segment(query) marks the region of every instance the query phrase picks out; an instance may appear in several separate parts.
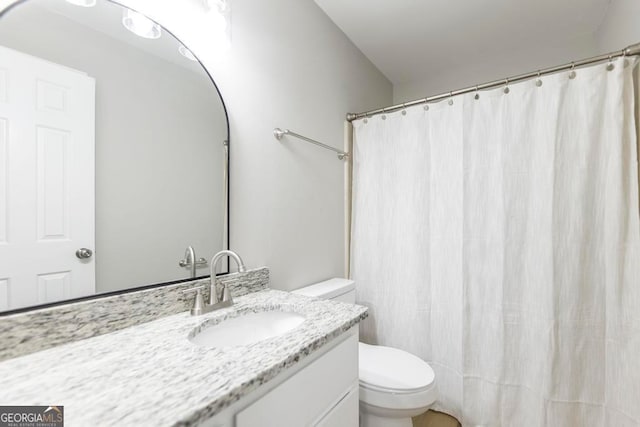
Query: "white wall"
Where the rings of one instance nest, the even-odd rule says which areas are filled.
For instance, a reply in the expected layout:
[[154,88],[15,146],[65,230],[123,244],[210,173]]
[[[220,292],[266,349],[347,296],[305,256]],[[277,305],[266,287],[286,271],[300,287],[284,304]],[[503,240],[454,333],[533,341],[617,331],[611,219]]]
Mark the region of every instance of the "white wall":
[[596,33],[596,43],[599,51],[603,53],[621,49],[630,44],[640,43],[640,1],[636,0],[613,0],[606,16]]
[[465,66],[444,68],[425,77],[421,80],[395,84],[393,97],[395,104],[439,94],[469,86],[512,76],[592,56],[597,54],[595,37],[591,34],[587,34],[568,40],[561,40],[555,45],[540,45],[535,49],[525,49],[501,52],[497,55],[488,57],[478,56],[471,58],[465,58]]
[[547,44],[538,46],[534,49],[526,49],[501,52],[497,55],[489,57],[478,56],[465,59],[465,66],[444,68],[419,80],[394,84],[393,103],[400,103],[453,90],[565,63],[621,49],[628,45],[640,42],[640,0],[612,0],[604,20],[594,33],[577,35],[572,39],[559,40],[553,45]]
[[343,276],[343,173],[343,164],[330,152],[296,140],[276,141],[271,134],[274,127],[289,128],[337,147],[342,147],[344,114],[348,112],[365,110],[390,103],[392,99],[392,85],[364,56],[311,0],[232,0],[232,44],[226,57],[214,51],[209,41],[211,36],[208,19],[202,12],[200,1],[158,0],[126,0],[126,4],[137,8],[165,25],[201,58],[219,85],[230,113],[231,133],[231,213],[230,247],[241,255],[248,267],[270,266],[273,287],[288,290],[331,277]]
[[[98,293],[187,278],[190,270],[177,266],[187,246],[193,244],[197,256],[211,257],[223,247],[223,227],[222,142],[227,137],[224,110],[205,71],[193,72],[78,24],[64,17],[27,3],[18,7],[2,19],[0,27],[0,44],[60,64],[85,72],[96,79],[96,242],[95,252],[96,272],[96,289]],[[208,275],[207,268],[198,271],[199,275]]]
[[311,0],[279,0],[275,1],[235,0],[233,4],[233,74],[221,76],[223,94],[230,105],[232,134],[231,247],[238,250],[250,265],[271,266],[273,287],[291,289],[316,281],[344,275],[343,164],[333,153],[293,139],[277,142],[271,134],[274,127],[290,128],[300,133],[338,147],[343,145],[343,123],[346,112],[359,111],[387,104],[392,100],[392,85]]

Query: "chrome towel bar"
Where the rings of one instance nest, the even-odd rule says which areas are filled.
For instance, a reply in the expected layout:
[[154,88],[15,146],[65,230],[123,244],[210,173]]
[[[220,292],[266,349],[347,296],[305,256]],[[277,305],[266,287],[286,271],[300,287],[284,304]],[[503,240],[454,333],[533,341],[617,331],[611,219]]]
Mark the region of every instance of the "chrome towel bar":
[[279,128],[275,128],[273,132],[274,136],[277,140],[281,140],[285,135],[289,135],[310,143],[314,144],[323,148],[336,152],[338,159],[343,160],[349,156],[349,153],[340,150],[328,145],[304,136],[294,132],[288,129],[283,130]]

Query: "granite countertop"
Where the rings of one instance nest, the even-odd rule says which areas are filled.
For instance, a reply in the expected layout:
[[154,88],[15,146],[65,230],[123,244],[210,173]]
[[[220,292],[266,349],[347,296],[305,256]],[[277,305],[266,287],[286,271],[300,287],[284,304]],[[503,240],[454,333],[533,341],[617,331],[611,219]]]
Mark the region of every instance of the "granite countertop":
[[[0,363],[0,405],[64,405],[66,425],[71,427],[92,425],[109,426],[194,426],[211,417],[350,328],[368,315],[365,307],[333,301],[316,299],[280,291],[268,289],[236,298],[234,306],[194,318],[186,312],[100,336],[70,343]],[[213,323],[242,313],[266,310],[280,310],[296,312],[307,317],[303,323],[288,333],[250,345],[218,349],[199,347],[186,338],[205,321]]]

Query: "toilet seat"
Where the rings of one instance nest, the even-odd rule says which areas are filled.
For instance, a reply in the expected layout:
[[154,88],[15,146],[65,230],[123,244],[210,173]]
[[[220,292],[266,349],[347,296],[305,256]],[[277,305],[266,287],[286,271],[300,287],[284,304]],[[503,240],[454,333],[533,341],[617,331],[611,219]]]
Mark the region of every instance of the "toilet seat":
[[376,407],[403,410],[404,409],[416,409],[430,406],[436,400],[437,390],[434,370],[425,362],[416,356],[401,350],[393,348],[359,343],[359,358],[360,400],[368,404]]

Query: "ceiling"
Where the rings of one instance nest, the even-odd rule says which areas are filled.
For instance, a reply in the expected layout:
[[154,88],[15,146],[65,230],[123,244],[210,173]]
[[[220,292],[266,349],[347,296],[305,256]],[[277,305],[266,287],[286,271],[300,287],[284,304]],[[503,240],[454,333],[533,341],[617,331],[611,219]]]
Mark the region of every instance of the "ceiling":
[[411,82],[421,79],[431,71],[462,65],[469,61],[477,61],[517,49],[530,49],[543,45],[557,43],[594,33],[604,18],[611,0],[380,0],[314,0],[351,40],[381,71],[394,84]]

